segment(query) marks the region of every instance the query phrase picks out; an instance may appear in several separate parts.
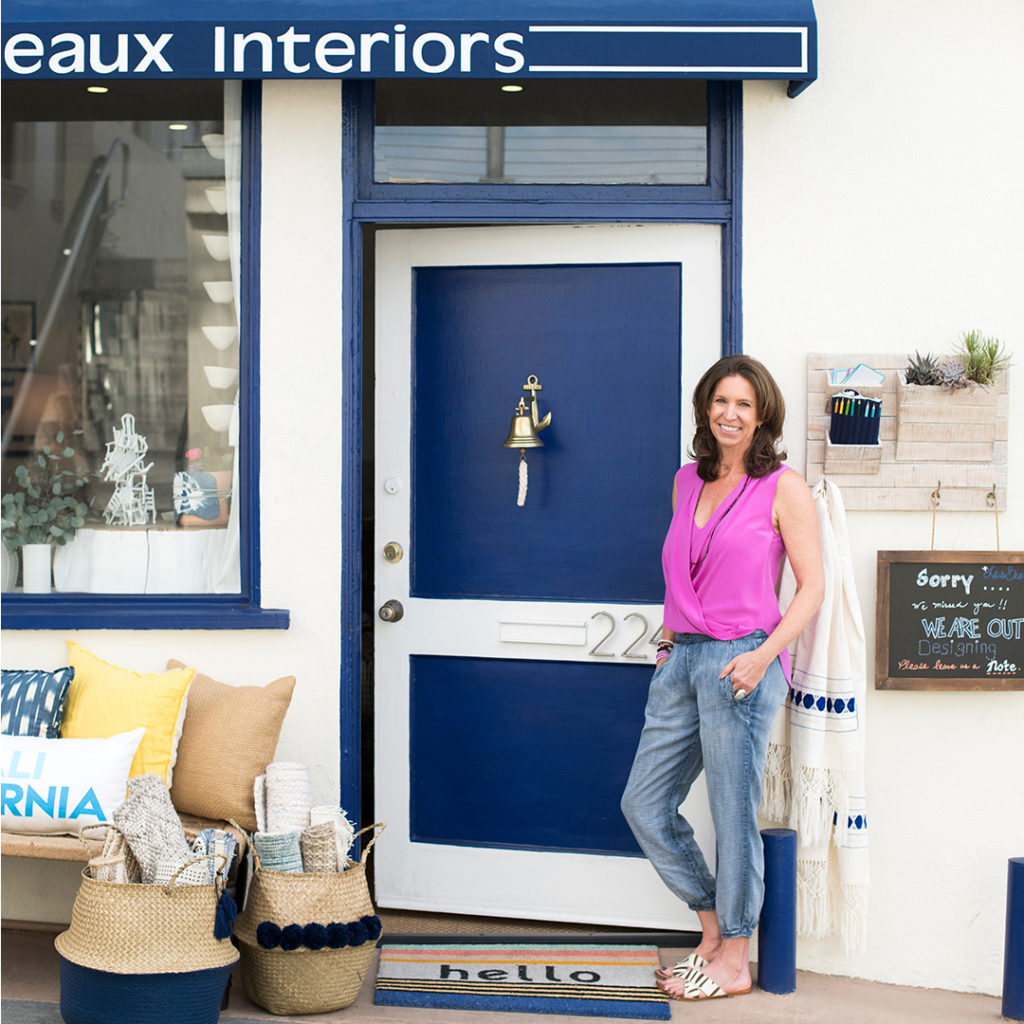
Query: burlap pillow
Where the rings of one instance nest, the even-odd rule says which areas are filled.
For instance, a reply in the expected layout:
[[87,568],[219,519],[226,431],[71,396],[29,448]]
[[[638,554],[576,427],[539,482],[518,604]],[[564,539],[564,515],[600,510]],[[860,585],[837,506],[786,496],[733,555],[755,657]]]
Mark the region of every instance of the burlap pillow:
[[[254,801],[254,781],[273,760],[283,720],[288,709],[296,679],[288,675],[264,686],[234,686],[221,683],[197,672],[192,683],[170,794],[178,812],[214,819],[233,820],[250,831],[257,828]],[[168,669],[184,667],[182,663],[173,659],[168,662]]]

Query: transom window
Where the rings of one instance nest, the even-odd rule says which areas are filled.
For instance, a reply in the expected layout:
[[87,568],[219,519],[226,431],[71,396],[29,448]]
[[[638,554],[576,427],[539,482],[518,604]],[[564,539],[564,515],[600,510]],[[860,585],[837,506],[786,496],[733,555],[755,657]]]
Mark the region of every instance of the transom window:
[[423,81],[382,80],[375,83],[374,182],[383,183],[428,184],[471,183],[494,184],[667,185],[704,185],[708,179],[708,111],[705,82],[696,81],[531,80]]

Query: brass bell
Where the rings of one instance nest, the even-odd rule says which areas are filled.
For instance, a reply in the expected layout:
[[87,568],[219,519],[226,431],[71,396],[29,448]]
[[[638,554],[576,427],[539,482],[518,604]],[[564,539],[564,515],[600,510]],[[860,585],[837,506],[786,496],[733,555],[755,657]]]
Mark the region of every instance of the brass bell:
[[512,418],[509,434],[503,443],[504,447],[521,449],[543,447],[544,443],[537,434],[531,416],[524,403],[522,398]]

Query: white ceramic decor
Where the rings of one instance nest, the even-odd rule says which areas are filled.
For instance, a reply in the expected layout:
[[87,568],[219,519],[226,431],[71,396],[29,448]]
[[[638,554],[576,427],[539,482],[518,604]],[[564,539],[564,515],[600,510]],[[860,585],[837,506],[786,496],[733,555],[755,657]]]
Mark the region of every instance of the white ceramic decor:
[[220,304],[225,304],[233,302],[234,296],[234,289],[233,282],[229,280],[227,281],[204,281],[203,284],[208,295],[213,302]]
[[213,388],[220,389],[225,389],[231,387],[237,379],[238,375],[237,368],[216,366],[203,366],[204,372],[209,383]]
[[51,587],[52,545],[45,543],[38,544],[24,544],[21,548],[23,583],[23,592],[28,593],[50,593]]
[[221,404],[217,405],[212,405],[202,406],[202,412],[205,419],[210,428],[216,431],[226,431],[230,425],[232,412],[235,406],[229,404]]
[[219,350],[226,350],[236,339],[238,332],[237,326],[223,326],[207,325],[202,327],[202,330],[207,339]]
[[223,134],[215,133],[211,133],[202,136],[202,141],[207,150],[212,157],[218,160],[224,160],[225,156],[225,142]]
[[225,187],[205,189],[205,194],[208,201],[216,213],[221,214],[226,214],[227,210],[227,195]]
[[210,255],[216,260],[222,262],[227,261],[230,256],[229,242],[227,233],[203,233],[201,237]]

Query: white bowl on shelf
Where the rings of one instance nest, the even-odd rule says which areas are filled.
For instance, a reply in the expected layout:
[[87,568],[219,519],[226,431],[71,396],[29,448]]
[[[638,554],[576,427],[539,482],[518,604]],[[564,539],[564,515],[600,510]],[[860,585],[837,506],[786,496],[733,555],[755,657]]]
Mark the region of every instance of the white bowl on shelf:
[[205,375],[210,385],[216,389],[225,389],[229,388],[236,382],[239,372],[237,368],[216,366],[207,365],[203,367]]
[[207,150],[212,157],[218,160],[224,160],[225,156],[225,139],[223,134],[217,133],[212,133],[201,136],[202,141]]
[[202,233],[202,239],[210,255],[216,260],[220,262],[227,261],[230,257],[229,239],[227,233]]
[[234,405],[225,404],[201,406],[201,410],[205,420],[212,430],[220,432],[226,431],[230,426]]
[[204,281],[203,286],[212,301],[219,304],[226,304],[234,301],[234,286],[232,281],[228,280],[226,281]]
[[210,205],[217,214],[227,214],[227,195],[225,187],[214,187],[205,189],[205,195]]
[[233,325],[229,326],[205,325],[202,328],[203,333],[214,347],[222,351],[227,349],[236,340],[238,333],[238,327]]

